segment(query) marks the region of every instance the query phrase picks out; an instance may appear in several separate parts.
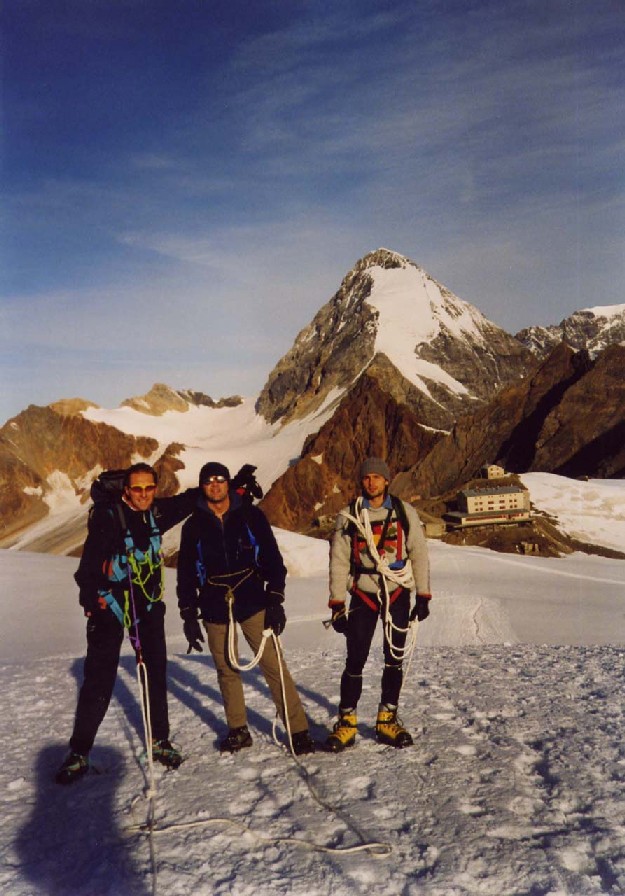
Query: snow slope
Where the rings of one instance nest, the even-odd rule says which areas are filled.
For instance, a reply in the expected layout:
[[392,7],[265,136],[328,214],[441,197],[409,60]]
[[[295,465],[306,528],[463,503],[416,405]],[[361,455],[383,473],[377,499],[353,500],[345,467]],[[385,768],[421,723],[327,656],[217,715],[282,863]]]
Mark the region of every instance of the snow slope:
[[276,478],[283,473],[292,459],[298,456],[306,436],[320,428],[331,413],[336,395],[330,395],[324,404],[315,414],[283,426],[269,423],[255,412],[253,399],[246,399],[236,407],[211,408],[191,406],[187,412],[168,411],[160,416],[151,416],[127,407],[112,409],[90,408],[83,413],[85,417],[96,422],[104,422],[128,434],[152,437],[158,441],[161,447],[158,454],[170,443],[181,443],[186,446],[179,456],[186,467],[178,474],[183,488],[197,485],[197,477],[202,464],[211,459],[219,460],[229,466],[233,475],[244,462],[257,465],[257,479],[266,490]]
[[[132,827],[147,820],[146,771],[141,763],[142,729],[133,656],[125,645],[115,695],[92,754],[93,773],[67,790],[51,780],[67,748],[85,640],[72,577],[75,559],[0,551],[0,601],[3,611],[0,657],[2,685],[0,796],[0,892],[9,896],[145,896],[154,892],[171,896],[274,896],[365,896],[575,896],[625,892],[625,768],[623,679],[625,670],[625,562],[577,555],[555,560],[507,555],[430,543],[434,599],[431,617],[418,629],[418,644],[402,692],[402,717],[415,736],[415,747],[398,752],[375,743],[372,727],[379,693],[380,632],[365,673],[358,744],[344,755],[315,754],[297,763],[272,738],[273,710],[263,680],[254,670],[244,676],[254,748],[235,756],[220,756],[214,747],[225,726],[213,666],[204,654],[188,656],[176,613],[172,571],[167,578],[171,733],[187,758],[177,772],[156,771],[155,832],[151,838]],[[327,616],[326,545],[277,531],[289,568],[285,652],[317,737],[323,738],[335,715],[344,650],[343,638],[319,624]],[[620,507],[613,496],[605,507]]]
[[557,518],[559,530],[579,540],[625,552],[625,480],[595,480],[581,481],[546,473],[527,473],[520,477],[530,492],[532,504],[540,510]]
[[[113,426],[123,433],[154,438],[159,444],[159,449],[147,462],[155,462],[169,444],[178,443],[185,445],[179,456],[185,466],[177,475],[182,489],[197,485],[199,469],[208,460],[218,460],[228,465],[233,475],[245,462],[257,465],[256,477],[265,491],[287,468],[292,460],[298,457],[306,437],[320,428],[331,413],[340,395],[335,389],[315,413],[286,425],[270,424],[255,412],[253,400],[247,399],[235,407],[214,408],[190,406],[187,412],[168,411],[159,416],[147,415],[127,406],[114,409],[90,408],[84,412],[85,418]],[[48,515],[25,530],[11,545],[11,550],[29,550],[68,554],[81,545],[85,537],[88,499],[82,501],[66,474],[56,470],[48,476],[45,500],[49,508]],[[97,467],[78,484],[85,490],[102,470]],[[179,535],[179,529],[165,537],[165,549],[169,550]],[[135,460],[147,460],[136,456]]]
[[379,312],[374,353],[381,352],[390,358],[405,378],[429,395],[428,381],[440,383],[452,392],[467,396],[468,391],[464,385],[443,370],[440,366],[417,357],[416,350],[421,344],[432,342],[439,334],[442,324],[457,338],[465,341],[468,337],[482,345],[484,340],[471,314],[480,314],[465,302],[450,297],[449,302],[453,301],[454,315],[449,314],[445,307],[440,288],[424,271],[412,264],[405,267],[388,269],[374,266],[370,272],[373,284],[366,303]]

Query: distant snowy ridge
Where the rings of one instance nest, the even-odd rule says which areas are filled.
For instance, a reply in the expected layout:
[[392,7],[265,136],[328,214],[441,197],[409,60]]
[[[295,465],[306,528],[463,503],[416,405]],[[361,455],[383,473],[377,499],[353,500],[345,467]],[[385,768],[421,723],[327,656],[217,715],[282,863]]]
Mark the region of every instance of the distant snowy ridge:
[[585,350],[593,357],[610,345],[625,343],[625,303],[609,306],[596,306],[576,311],[559,324],[544,327],[534,326],[522,330],[515,336],[540,358],[544,357],[560,342],[564,340],[576,350]]
[[[46,407],[31,406],[0,428],[0,547],[62,553],[77,552],[83,538],[90,483],[103,468],[123,467],[138,459],[158,463],[161,488],[166,494],[196,484],[199,467],[209,458],[224,460],[234,472],[244,463],[254,464],[265,492],[273,488],[264,505],[274,524],[307,532],[320,519],[329,520],[353,489],[353,476],[366,445],[384,454],[396,473],[422,465],[436,444],[468,417],[489,407],[494,397],[529,380],[537,362],[530,349],[488,320],[475,307],[454,295],[413,261],[389,249],[379,249],[361,258],[270,374],[256,402],[235,396],[215,400],[202,392],[156,383],[146,394],[128,399],[117,410],[102,409],[81,398],[61,399]],[[593,407],[592,425],[579,422],[588,403],[585,393],[556,435],[569,446],[574,437],[582,467],[569,475],[618,475],[623,466],[610,447],[619,432],[620,385],[601,372],[620,370],[619,347],[614,345],[598,357],[589,390],[601,397]],[[585,346],[599,347],[607,340],[625,342],[625,306],[597,306],[572,315],[567,332]],[[487,431],[497,433],[503,422],[495,410]],[[531,349],[544,342],[544,331],[535,331]],[[601,469],[590,461],[600,452],[607,460]],[[570,472],[545,462],[536,469]],[[551,338],[557,342],[563,337],[559,329]]]

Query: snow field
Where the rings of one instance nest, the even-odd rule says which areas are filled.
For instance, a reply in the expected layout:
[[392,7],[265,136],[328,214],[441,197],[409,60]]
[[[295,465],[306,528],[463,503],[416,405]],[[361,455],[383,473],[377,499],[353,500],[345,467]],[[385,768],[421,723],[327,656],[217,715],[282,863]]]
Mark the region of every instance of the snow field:
[[[373,888],[384,896],[398,894],[498,896],[502,893],[583,894],[625,892],[624,762],[622,693],[625,653],[621,647],[544,647],[527,645],[421,649],[404,690],[401,713],[415,736],[415,748],[398,751],[376,744],[373,731],[379,684],[379,648],[366,669],[357,745],[340,756],[317,753],[298,764],[272,740],[273,708],[261,676],[252,671],[245,678],[254,747],[234,756],[222,756],[214,749],[224,726],[212,663],[204,657],[174,651],[170,663],[172,733],[187,757],[176,773],[157,769],[156,825],[160,827],[213,819],[206,827],[168,829],[154,837],[159,892],[170,894],[363,894]],[[55,658],[1,668],[9,714],[21,722],[4,741],[2,865],[0,892],[12,894],[146,894],[151,892],[151,866],[148,837],[124,830],[146,820],[145,770],[141,763],[142,737],[133,658],[125,651],[114,699],[92,754],[96,771],[71,788],[61,789],[51,781],[71,726],[80,661]],[[328,650],[299,652],[291,663],[316,736],[323,737],[334,716],[342,658],[338,637]],[[312,845],[342,849],[373,840],[393,848],[388,859],[362,853],[314,851]]]

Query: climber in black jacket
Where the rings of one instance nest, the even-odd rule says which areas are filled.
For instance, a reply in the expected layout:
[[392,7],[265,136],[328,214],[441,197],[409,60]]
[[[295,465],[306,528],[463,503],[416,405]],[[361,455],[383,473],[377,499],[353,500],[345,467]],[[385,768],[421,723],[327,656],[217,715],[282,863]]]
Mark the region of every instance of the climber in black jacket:
[[[263,631],[269,629],[278,637],[285,627],[284,594],[286,570],[271,527],[261,510],[230,489],[230,473],[222,463],[209,462],[201,469],[199,480],[202,494],[192,515],[183,526],[178,564],[178,602],[189,649],[202,650],[200,642],[204,640],[200,624],[200,618],[207,633],[208,645],[215,663],[229,730],[220,745],[221,752],[234,752],[252,745],[240,673],[234,666],[228,652],[228,627],[238,623],[255,655],[261,644]],[[308,730],[308,723],[293,681],[281,655],[281,662],[286,700],[286,711],[294,752],[298,754],[313,752],[314,745]],[[266,642],[259,663],[281,718],[285,721],[279,659],[276,651],[277,639],[270,637]]]

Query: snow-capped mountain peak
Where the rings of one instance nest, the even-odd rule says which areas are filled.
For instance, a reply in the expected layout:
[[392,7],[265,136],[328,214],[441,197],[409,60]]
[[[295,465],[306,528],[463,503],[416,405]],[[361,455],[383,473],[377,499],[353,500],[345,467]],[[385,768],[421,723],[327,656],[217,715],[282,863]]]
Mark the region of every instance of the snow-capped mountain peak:
[[382,366],[385,387],[394,390],[399,400],[418,405],[426,424],[440,428],[448,426],[459,409],[459,401],[484,401],[495,389],[524,373],[530,355],[514,338],[486,319],[476,308],[454,295],[413,261],[389,249],[379,249],[363,257],[345,277],[339,289],[298,336],[292,348],[273,369],[256,407],[270,421],[287,420],[301,415],[320,405],[331,390],[348,391],[367,368]]

